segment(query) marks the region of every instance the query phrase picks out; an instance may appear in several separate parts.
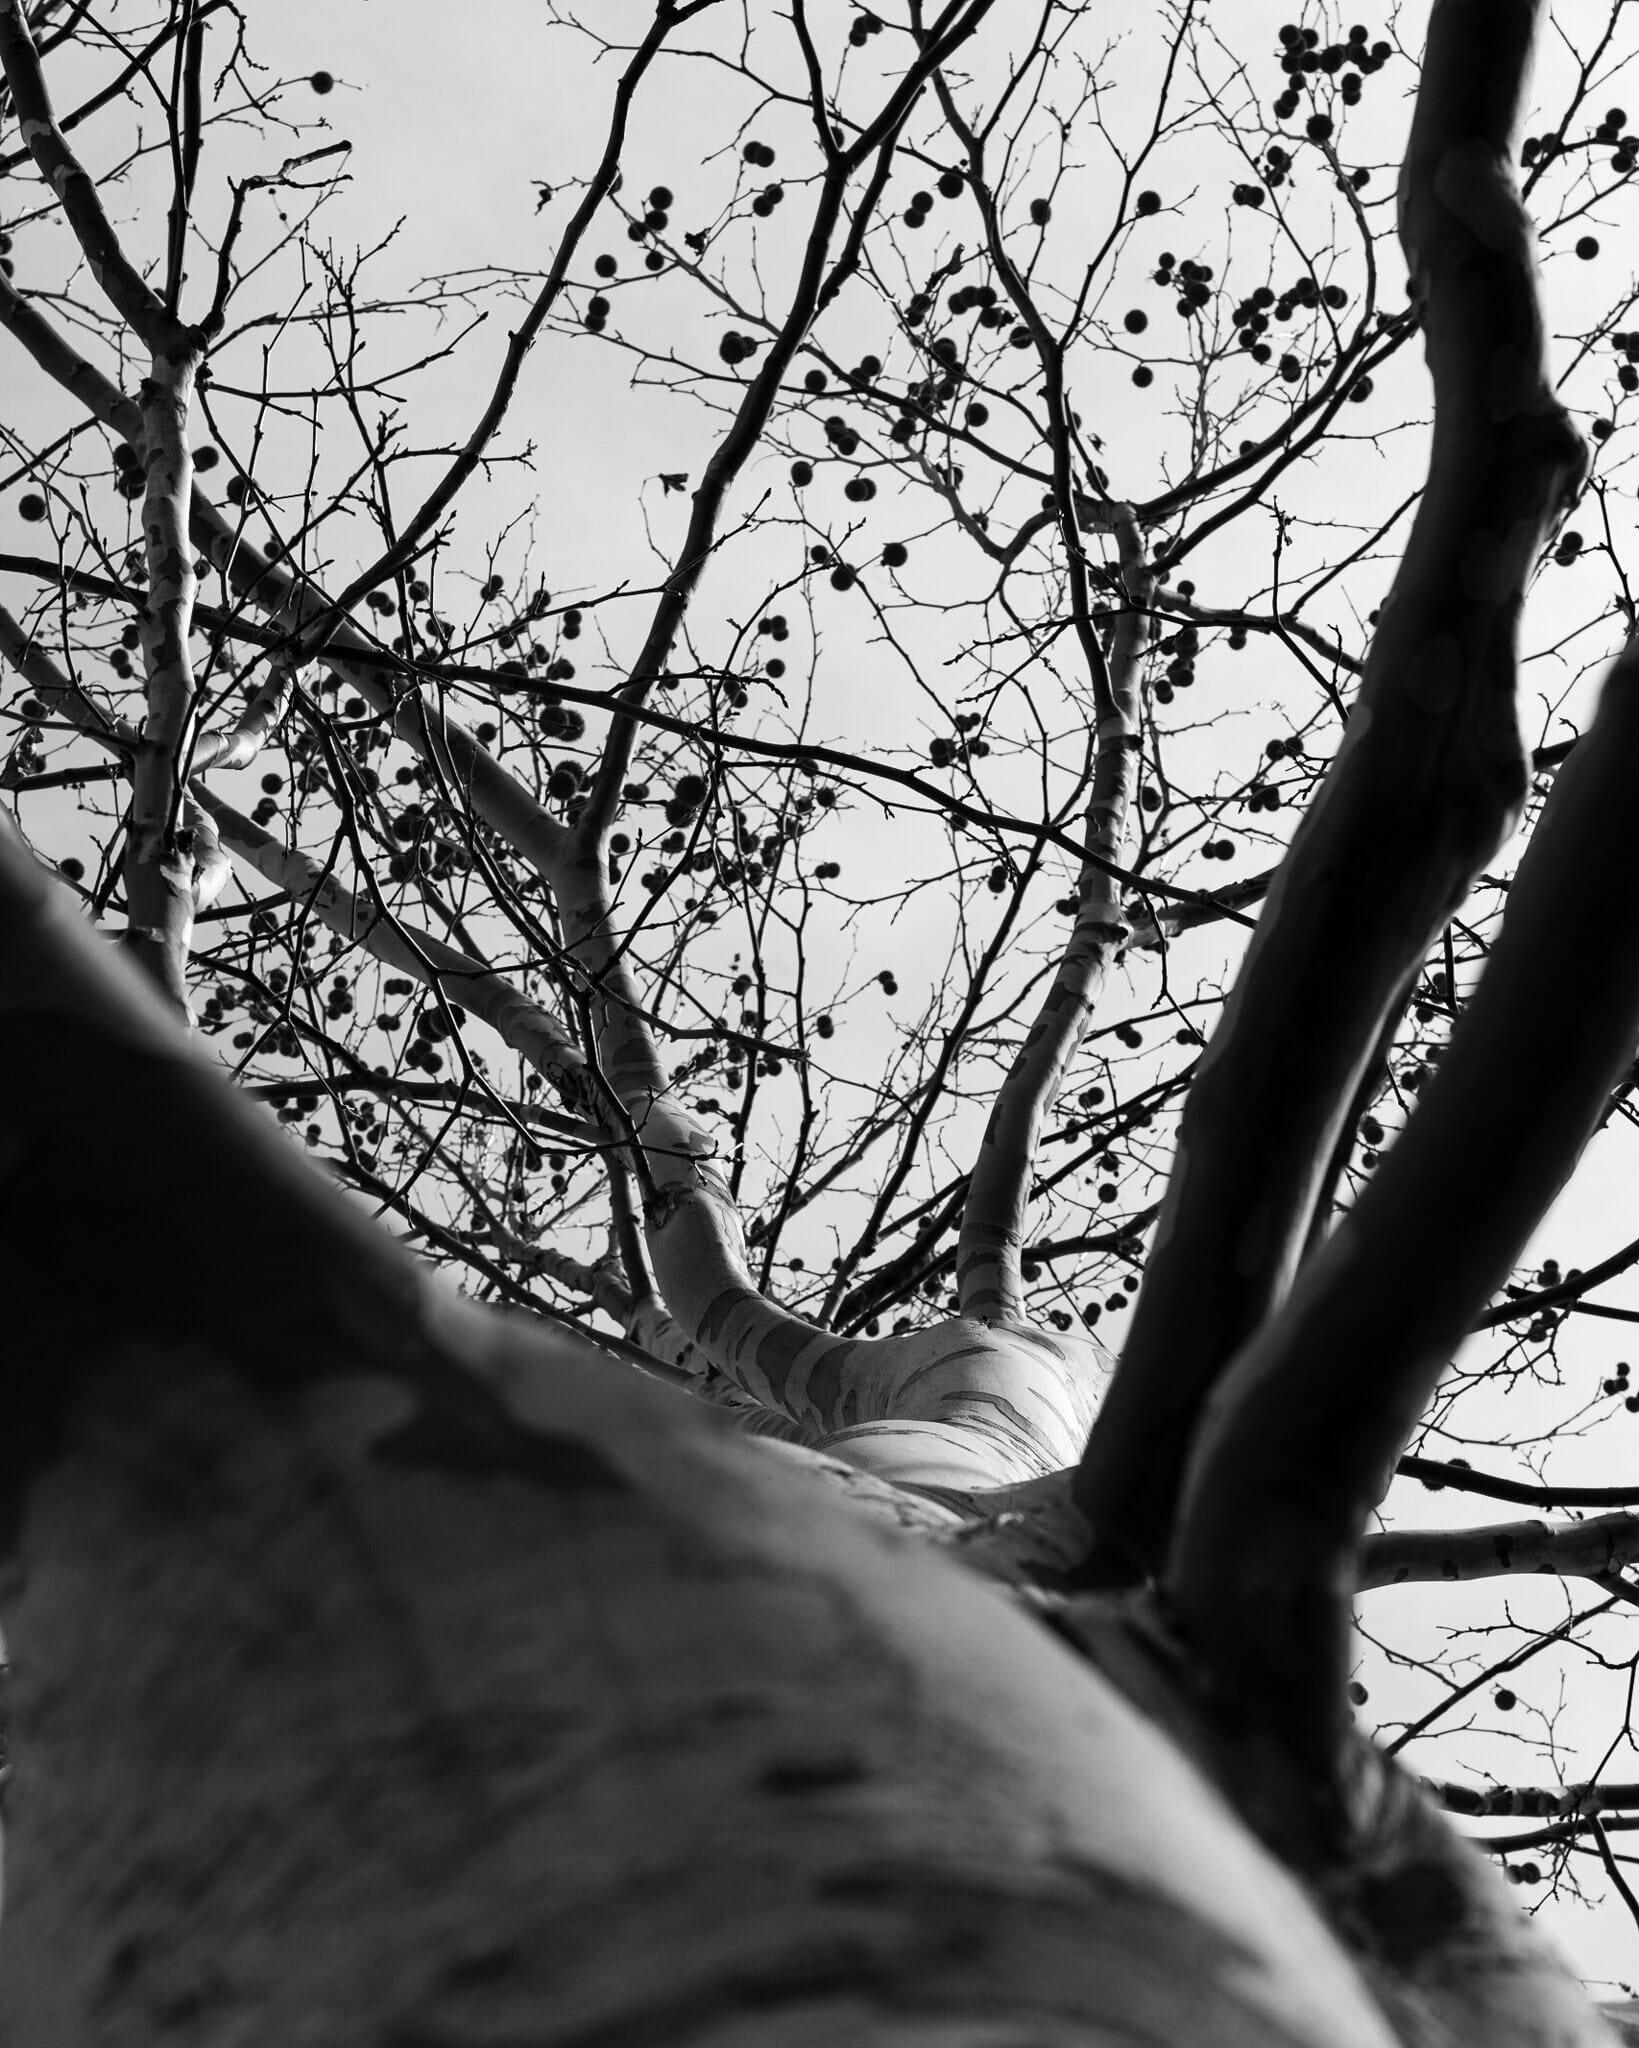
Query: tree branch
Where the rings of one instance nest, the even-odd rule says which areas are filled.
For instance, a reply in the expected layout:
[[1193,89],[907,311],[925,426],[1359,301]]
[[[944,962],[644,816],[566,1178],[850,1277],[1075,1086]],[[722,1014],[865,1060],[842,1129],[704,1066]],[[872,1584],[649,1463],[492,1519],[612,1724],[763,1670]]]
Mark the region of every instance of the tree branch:
[[126,255],[103,207],[94,180],[80,163],[58,127],[21,0],[0,0],[0,58],[13,98],[21,134],[47,187],[54,193],[85,256],[88,268],[118,314],[154,357],[190,346],[193,339],[171,315]]
[[[1173,1592],[1191,1635],[1230,1690],[1270,1702],[1288,1747],[1323,1782],[1342,1741],[1350,1591],[1364,1528],[1446,1364],[1573,1166],[1639,1033],[1639,850],[1631,830],[1632,792],[1639,779],[1639,649],[1631,645],[1612,669],[1590,732],[1561,775],[1516,878],[1492,957],[1441,1065],[1404,1133],[1358,1202],[1303,1271],[1285,1308],[1239,1355],[1196,1446],[1172,1569]],[[1522,1096],[1516,1077],[1529,1072],[1534,1086]]]
[[1358,1583],[1361,1590],[1418,1582],[1451,1582],[1495,1576],[1541,1573],[1597,1579],[1626,1568],[1639,1558],[1639,1513],[1615,1512],[1581,1521],[1557,1524],[1531,1520],[1451,1530],[1393,1530],[1368,1537],[1362,1550]]
[[[1105,870],[1084,863],[1080,876],[1077,915],[1054,977],[1008,1073],[997,1091],[969,1183],[956,1259],[961,1312],[993,1323],[1025,1320],[1021,1252],[1026,1237],[1028,1201],[1040,1134],[1087,1029],[1097,997],[1129,934],[1122,891]],[[1087,814],[1088,846],[1114,865],[1124,862],[1137,787],[1142,736],[1143,669],[1149,638],[1153,583],[1144,561],[1142,536],[1129,518],[1115,524],[1128,603],[1118,612],[1097,722],[1095,767]]]
[[1529,785],[1514,707],[1517,618],[1541,542],[1583,477],[1587,453],[1548,380],[1530,227],[1511,180],[1510,142],[1537,10],[1533,0],[1439,0],[1402,179],[1401,233],[1426,328],[1436,421],[1428,484],[1374,641],[1343,745],[1283,862],[1224,1015],[1198,1068],[1182,1117],[1176,1162],[1125,1354],[1086,1451],[1076,1498],[1096,1533],[1095,1573],[1115,1578],[1159,1571],[1173,1535],[1180,1483],[1198,1420],[1214,1384],[1290,1288],[1353,1096],[1413,972],[1477,873],[1511,830]]
[[1401,1476],[1417,1479],[1432,1490],[1447,1488],[1536,1507],[1575,1506],[1611,1508],[1639,1504],[1639,1486],[1598,1487],[1521,1482],[1475,1471],[1468,1464],[1407,1455],[1398,1460],[1396,1472]]
[[[639,85],[673,29],[715,4],[717,0],[687,0],[687,4],[657,6],[653,21],[617,82],[602,155],[562,236],[548,271],[523,320],[511,335],[489,397],[477,423],[428,496],[396,536],[387,552],[363,571],[335,598],[332,619],[346,614],[367,593],[409,564],[479,465],[508,411],[525,361],[560,293],[571,263],[597,211],[616,186],[631,106]],[[319,621],[311,646],[322,645],[329,620]]]
[[1612,1812],[1639,1809],[1639,1784],[1610,1782],[1548,1787],[1508,1786],[1498,1785],[1479,1788],[1452,1781],[1425,1781],[1425,1787],[1445,1810],[1476,1819],[1520,1816],[1557,1818],[1594,1812]]
[[563,1023],[484,961],[361,902],[320,864],[298,849],[287,848],[224,801],[199,785],[194,793],[215,822],[225,844],[270,881],[304,904],[331,930],[394,970],[406,973],[480,1017],[512,1049],[549,1081],[559,1096],[584,1115],[596,1119],[601,1106],[579,1046]]
[[[7,1100],[5,1168],[0,1173],[0,1231],[10,1276],[63,1270],[62,1233],[84,1232],[99,1244],[97,1288],[14,1288],[8,1359],[73,1358],[102,1342],[198,1336],[228,1350],[263,1390],[290,1389],[332,1372],[383,1374],[412,1390],[430,1419],[471,1454],[516,1471],[553,1463],[555,1447],[511,1421],[494,1395],[452,1359],[447,1332],[461,1310],[409,1255],[314,1171],[263,1112],[240,1098],[214,1065],[194,1050],[150,985],[123,965],[85,926],[69,894],[43,874],[8,819],[0,818],[0,1020],[6,1071],[30,1077]],[[11,1528],[33,1475],[56,1454],[73,1374],[41,1372],[7,1378],[7,1429],[0,1447],[0,1526]],[[560,1328],[539,1337],[544,1356],[616,1365],[592,1340]],[[247,1273],[244,1214],[221,1191],[249,1183],[256,1189],[255,1271]],[[156,1257],[184,1241],[196,1285],[157,1284]],[[261,1270],[279,1275],[276,1287],[254,1284]]]

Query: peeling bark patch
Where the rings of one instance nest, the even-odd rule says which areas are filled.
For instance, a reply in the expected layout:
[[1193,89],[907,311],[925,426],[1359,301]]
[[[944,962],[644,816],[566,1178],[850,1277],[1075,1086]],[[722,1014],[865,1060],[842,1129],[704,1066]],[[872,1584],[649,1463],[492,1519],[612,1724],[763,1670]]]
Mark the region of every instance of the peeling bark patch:
[[942,1353],[907,1376],[903,1383],[903,1389],[908,1390],[933,1373],[971,1358],[992,1358],[997,1354],[994,1343],[975,1343]]
[[1005,1334],[1008,1342],[1035,1347],[1060,1363],[1064,1363],[1064,1346],[1058,1341],[1028,1325],[1008,1325]]
[[695,1333],[696,1340],[709,1351],[717,1347],[735,1310],[746,1302],[760,1299],[744,1286],[734,1286],[725,1289],[712,1298],[700,1315]]
[[[965,1392],[948,1398],[940,1404],[947,1413],[946,1419],[982,1429],[1013,1442],[1021,1439],[1038,1451],[1044,1460],[1050,1460],[1057,1448],[1049,1436],[1037,1428],[1022,1411],[997,1393]],[[995,1414],[984,1414],[985,1409],[993,1410]]]
[[863,1761],[852,1752],[835,1751],[773,1758],[763,1766],[756,1780],[759,1790],[773,1797],[804,1796],[862,1782],[867,1775]]
[[834,1344],[825,1350],[811,1365],[807,1377],[807,1392],[810,1405],[823,1417],[839,1411],[839,1403],[845,1420],[857,1419],[847,1415],[842,1393],[843,1376],[857,1345],[850,1340]]
[[788,1403],[787,1385],[797,1363],[819,1332],[807,1325],[781,1323],[762,1338],[753,1352],[753,1364],[766,1380],[773,1400],[783,1407]]

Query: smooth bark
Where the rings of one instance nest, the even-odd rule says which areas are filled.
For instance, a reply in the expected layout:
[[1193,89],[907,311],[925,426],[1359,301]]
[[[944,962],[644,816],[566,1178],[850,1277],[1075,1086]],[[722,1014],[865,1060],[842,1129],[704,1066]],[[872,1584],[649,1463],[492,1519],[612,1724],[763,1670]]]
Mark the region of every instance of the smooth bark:
[[1363,1548],[1359,1585],[1363,1589],[1417,1582],[1456,1582],[1478,1578],[1539,1573],[1600,1579],[1627,1569],[1639,1555],[1639,1515],[1617,1512],[1574,1522],[1519,1521],[1450,1530],[1391,1530],[1368,1538]]
[[[30,1081],[0,1111],[0,1270],[12,1305],[1,1494],[12,1538],[3,1609],[16,1693],[0,2018],[18,2046],[171,2040],[191,2026],[222,2048],[274,2039],[742,2044],[1124,2044],[1136,2039],[1337,2048],[1608,2039],[1496,1882],[1390,1772],[1358,1881],[1305,1894],[1223,1797],[1237,1778],[1184,1670],[1156,1660],[1117,1603],[1084,1616],[1079,1655],[1016,1597],[925,1543],[937,1507],[795,1445],[749,1440],[707,1405],[652,1384],[579,1338],[452,1299],[336,1193],[189,1045],[7,832],[0,839],[0,1057]],[[96,1245],[99,1288],[74,1286],[84,1243]]]
[[1083,1462],[1077,1497],[1098,1538],[1100,1576],[1118,1579],[1162,1570],[1186,1464],[1203,1406],[1237,1352],[1285,1298],[1326,1204],[1358,1092],[1428,947],[1520,815],[1529,780],[1514,707],[1517,626],[1527,581],[1545,537],[1581,484],[1588,458],[1549,378],[1531,229],[1512,178],[1511,149],[1540,0],[1437,0],[1400,187],[1400,233],[1427,342],[1436,405],[1428,484],[1370,651],[1343,745],[1290,845],[1222,1018],[1192,1080],[1162,1214],[1123,1358]]

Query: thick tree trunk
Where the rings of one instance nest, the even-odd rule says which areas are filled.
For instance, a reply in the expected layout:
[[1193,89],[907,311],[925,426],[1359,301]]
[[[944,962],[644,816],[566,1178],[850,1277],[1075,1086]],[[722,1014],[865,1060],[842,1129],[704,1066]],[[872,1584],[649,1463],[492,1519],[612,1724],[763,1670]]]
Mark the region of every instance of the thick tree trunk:
[[370,2040],[406,2048],[502,2048],[502,2044],[1063,2043],[1303,2044],[1303,2048],[1594,2043],[1607,2038],[1488,1872],[1392,1784],[1353,1891],[1292,1877],[1234,1808],[1237,1730],[1216,1725],[1177,1650],[1158,1654],[1120,1602],[1083,1602],[1057,1635],[1023,1598],[926,1541],[937,1508],[817,1450],[746,1437],[720,1409],[645,1379],[573,1333],[456,1301],[348,1205],[188,1045],[9,838],[0,838],[0,1065],[20,1081],[0,1105],[0,1271],[9,1305],[0,1462],[3,1621],[15,1672],[0,2030],[8,2048]]
[[597,1453],[556,1476],[459,1469],[438,1451],[385,1453],[412,1402],[382,1375],[340,1377],[301,1394],[258,1391],[225,1352],[185,1344],[113,1343],[78,1361],[66,1456],[35,1485],[6,1625],[15,1664],[17,1778],[9,1824],[3,2038],[20,2048],[148,2041],[478,2043],[1278,2043],[1381,2048],[1392,2038],[1317,1916],[1167,1739],[1003,1593],[906,1538],[863,1524],[793,1450],[738,1438],[687,1397],[552,1354],[530,1326],[451,1309],[446,1339],[510,1382],[531,1425]]
[[1213,1729],[1186,1668],[1145,1667],[1117,1608],[1093,1609],[1079,1658],[1008,1594],[891,1525],[925,1522],[913,1499],[798,1446],[747,1441],[706,1405],[644,1383],[574,1339],[449,1302],[332,1198],[275,1134],[175,1045],[79,930],[11,927],[0,977],[0,1049],[15,1085],[0,1117],[0,1229],[10,1326],[0,1498],[22,1521],[4,1606],[17,1695],[0,2018],[8,2045],[368,2038],[423,2048],[510,2042],[821,2042],[1590,2043],[1605,2038],[1486,1873],[1416,1817],[1354,1891],[1311,1898],[1264,1853],[1214,1785],[1240,1782],[1233,1727]]

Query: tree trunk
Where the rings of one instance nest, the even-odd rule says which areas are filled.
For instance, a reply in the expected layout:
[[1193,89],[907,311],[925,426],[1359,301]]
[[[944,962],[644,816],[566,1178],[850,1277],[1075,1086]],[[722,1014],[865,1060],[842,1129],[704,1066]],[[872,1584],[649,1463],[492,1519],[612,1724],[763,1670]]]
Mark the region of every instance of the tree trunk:
[[449,1309],[449,1340],[508,1381],[531,1426],[598,1453],[554,1477],[463,1468],[446,1445],[389,1450],[412,1405],[391,1380],[363,1373],[283,1396],[250,1387],[226,1351],[178,1343],[115,1342],[78,1361],[64,1457],[35,1485],[7,1622],[15,1663],[18,1778],[10,1827],[4,2037],[13,2043],[345,2041],[432,2043],[1163,2042],[1385,2044],[1391,2037],[1313,1910],[1167,1739],[1008,1597],[915,1541],[863,1524],[789,1448],[739,1438],[688,1398],[551,1352],[529,1326]]
[[[508,2043],[1193,2042],[1384,2048],[1392,2042],[1604,2039],[1573,1987],[1534,1951],[1502,1887],[1446,1833],[1368,1838],[1375,1891],[1348,1898],[1283,1871],[1218,1788],[1236,1781],[1186,1668],[1157,1663],[1119,1603],[1082,1603],[1057,1636],[1022,1596],[929,1545],[915,1497],[800,1445],[745,1437],[723,1411],[644,1378],[572,1332],[458,1301],[336,1194],[217,1074],[9,838],[0,839],[0,1060],[14,1077],[0,1132],[0,1235],[11,1320],[0,1471],[17,1769],[9,1808],[0,2019],[16,2048],[359,2039],[442,2048]],[[97,1246],[99,1287],[80,1280],[85,1246]]]

